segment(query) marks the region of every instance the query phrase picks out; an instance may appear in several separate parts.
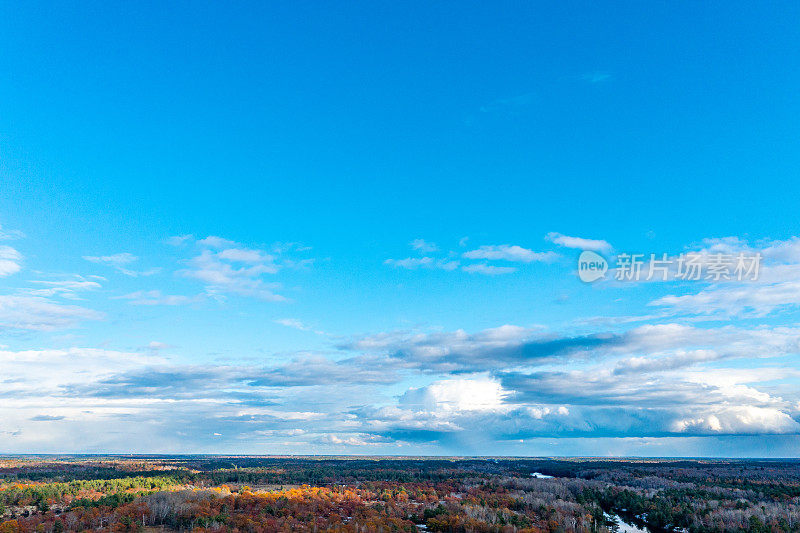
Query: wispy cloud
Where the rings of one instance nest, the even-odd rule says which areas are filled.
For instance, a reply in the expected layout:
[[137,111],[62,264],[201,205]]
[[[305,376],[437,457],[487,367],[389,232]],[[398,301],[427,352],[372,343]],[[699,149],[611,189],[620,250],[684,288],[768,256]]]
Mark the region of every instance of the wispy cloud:
[[550,251],[544,252],[535,252],[517,245],[501,244],[503,245],[487,245],[481,246],[477,249],[463,253],[462,257],[469,259],[477,259],[500,260],[529,263],[532,262],[551,262],[555,260],[559,257],[556,253]]
[[169,237],[166,241],[166,243],[172,246],[177,246],[175,247],[181,246],[185,244],[193,239],[193,235],[189,234],[184,235],[178,235]]
[[604,240],[582,238],[564,235],[556,232],[551,232],[546,235],[546,240],[563,247],[585,250],[590,250],[598,252],[608,252],[612,250],[611,244]]
[[301,331],[309,331],[314,333],[318,335],[327,335],[326,332],[312,327],[309,325],[298,319],[292,318],[283,318],[274,320],[275,323]]
[[516,272],[517,268],[508,266],[501,266],[489,265],[485,263],[479,263],[477,264],[466,265],[462,267],[462,270],[469,273],[474,273],[493,276],[496,275],[508,274]]
[[234,245],[238,244],[231,240],[225,239],[221,237],[217,236],[209,236],[205,238],[198,241],[198,245],[205,246],[212,248],[226,248],[236,246]]
[[40,296],[18,295],[0,295],[0,329],[21,329],[46,331],[73,327],[86,320],[99,320],[103,318],[103,313],[75,305],[65,305],[56,301]]
[[[551,262],[559,258],[558,254],[550,251],[542,252],[535,252],[517,245],[484,245],[477,249],[461,253],[461,258],[469,260],[482,260],[481,262],[462,265],[462,261],[455,259],[460,254],[455,251],[448,252],[442,257],[436,257],[429,255],[399,259],[388,259],[384,261],[385,265],[411,270],[423,269],[453,271],[458,270],[469,273],[488,275],[492,276],[516,272],[517,268],[509,265],[497,265],[491,264],[487,261],[498,261],[523,263],[540,262]],[[422,253],[432,253],[440,251],[438,246],[422,239],[416,239],[409,244],[412,248]],[[459,246],[465,246],[468,239],[462,238],[459,242]]]
[[21,267],[22,255],[15,249],[9,246],[3,245],[0,248],[0,277],[7,277],[20,271]]
[[157,267],[142,271],[131,270],[125,266],[137,261],[139,257],[127,252],[104,256],[83,256],[83,259],[94,263],[101,264],[111,267],[123,274],[131,277],[148,276],[156,274],[162,270]]
[[[764,241],[752,244],[736,237],[706,238],[698,244],[690,247],[687,254],[693,254],[693,260],[704,272],[699,279],[686,285],[687,294],[670,294],[653,299],[648,305],[660,307],[669,314],[714,317],[730,317],[739,316],[762,317],[777,311],[798,308],[800,304],[800,244],[800,238],[795,237],[780,241]],[[754,267],[755,276],[747,275],[741,281],[735,272],[739,254],[745,254],[749,261],[759,258]],[[717,279],[709,279],[708,267],[718,261],[725,261],[727,274]],[[677,262],[673,256],[673,267],[668,274],[668,279],[674,279],[677,272],[674,266]]]
[[450,271],[457,269],[460,262],[449,259],[441,259],[426,256],[422,257],[413,257],[402,259],[386,259],[383,264],[396,267],[410,270],[423,269],[434,269]]
[[82,258],[93,263],[103,264],[115,267],[119,267],[123,265],[129,264],[138,260],[138,257],[128,252],[124,252],[111,255],[103,256],[85,256]]
[[304,331],[309,331],[311,328],[306,325],[301,321],[297,319],[289,318],[283,318],[274,320],[275,323],[288,327],[299,330]]
[[30,282],[38,288],[26,290],[27,294],[46,297],[59,296],[70,299],[79,299],[79,293],[87,291],[94,291],[102,288],[101,284],[97,281],[92,280],[76,275],[70,279],[62,280],[34,280]]
[[[615,334],[557,335],[535,328],[508,325],[476,332],[392,332],[360,337],[339,345],[346,357],[302,353],[271,367],[254,364],[171,364],[159,356],[161,342],[133,354],[95,349],[0,351],[0,366],[13,384],[0,394],[5,394],[0,417],[19,432],[15,439],[25,441],[42,432],[36,425],[49,424],[47,433],[60,442],[76,442],[65,432],[85,423],[85,435],[101,420],[106,445],[124,446],[113,435],[131,436],[129,431],[108,431],[132,424],[146,428],[152,443],[175,437],[164,430],[180,419],[188,437],[202,443],[212,435],[270,443],[290,439],[293,447],[333,446],[345,450],[353,447],[479,440],[488,448],[503,440],[542,437],[636,437],[800,434],[800,408],[795,390],[782,397],[760,384],[800,374],[800,370],[777,367],[750,372],[736,368],[702,372],[703,365],[723,363],[731,357],[747,357],[755,351],[777,358],[798,351],[798,330],[791,328],[700,328],[672,324],[641,327]],[[305,324],[297,319],[279,319],[287,326],[305,328]],[[388,384],[401,393],[393,398],[380,395]],[[353,405],[353,394],[366,399]]]
[[276,274],[280,268],[270,258],[260,262],[249,262],[245,265],[234,259],[227,259],[219,253],[204,249],[201,254],[188,261],[189,268],[183,271],[184,276],[196,279],[205,283],[207,292],[217,295],[223,295],[227,293],[253,297],[271,301],[282,301],[286,298],[274,292],[281,287],[278,283],[264,281],[261,276],[265,274]]
[[612,79],[612,75],[608,72],[600,71],[594,71],[583,74],[581,77],[583,80],[593,84],[598,83],[608,82]]
[[277,293],[281,287],[281,283],[265,281],[265,276],[274,275],[286,268],[304,268],[314,263],[312,258],[297,258],[296,254],[307,252],[311,248],[294,243],[276,244],[271,252],[262,249],[246,247],[234,241],[215,236],[210,236],[196,242],[201,249],[199,254],[187,261],[188,268],[179,272],[185,277],[198,280],[204,283],[208,294],[218,297],[223,297],[228,293],[271,301],[285,301],[286,297]]
[[25,235],[22,231],[11,229],[11,230],[3,228],[4,227],[0,226],[0,240],[15,240],[20,239],[25,237]]
[[171,306],[184,305],[199,302],[206,298],[203,294],[192,296],[163,294],[160,290],[149,290],[147,291],[142,290],[119,296],[115,298],[127,300],[133,305],[152,306],[162,305]]
[[427,253],[439,251],[439,247],[435,243],[426,241],[423,239],[414,239],[409,245],[415,250],[417,250],[422,253]]

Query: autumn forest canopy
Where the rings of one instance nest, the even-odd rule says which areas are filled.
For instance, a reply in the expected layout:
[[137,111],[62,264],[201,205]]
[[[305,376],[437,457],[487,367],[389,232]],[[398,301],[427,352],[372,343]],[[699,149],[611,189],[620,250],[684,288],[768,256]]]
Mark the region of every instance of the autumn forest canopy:
[[599,532],[634,531],[703,533],[717,531],[788,532],[800,528],[800,462],[792,460],[637,460],[580,459],[336,457],[92,456],[34,457],[0,457],[0,533],[56,533],[64,531],[134,531],[179,530],[233,532],[315,531],[362,532],[382,531],[523,532]]

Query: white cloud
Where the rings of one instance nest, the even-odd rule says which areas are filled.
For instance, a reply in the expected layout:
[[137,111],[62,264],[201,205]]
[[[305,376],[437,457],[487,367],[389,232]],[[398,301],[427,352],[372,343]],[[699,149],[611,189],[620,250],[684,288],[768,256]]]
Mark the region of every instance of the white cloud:
[[459,265],[458,261],[443,259],[437,259],[426,256],[418,258],[407,258],[398,260],[394,259],[388,259],[384,261],[384,264],[392,266],[411,270],[420,269],[436,269],[450,271],[457,269]]
[[272,256],[265,254],[261,251],[257,250],[240,248],[227,248],[218,253],[219,258],[234,262],[255,263],[271,262],[275,259]]
[[187,234],[185,235],[179,235],[173,236],[168,238],[166,242],[172,246],[181,246],[195,237],[191,234]]
[[749,405],[723,407],[706,412],[690,418],[679,418],[672,423],[672,430],[679,433],[697,433],[706,434],[711,433],[740,434],[777,434],[796,433],[800,432],[800,424],[788,414],[778,409],[770,407],[760,407]]
[[170,306],[183,305],[197,302],[203,300],[203,295],[192,296],[163,294],[158,290],[151,290],[147,291],[137,291],[115,298],[129,300],[132,305],[139,305],[148,306],[163,305]]
[[214,248],[227,248],[236,246],[237,243],[233,241],[216,236],[209,236],[205,238],[198,241],[198,245]]
[[687,351],[679,350],[675,354],[664,357],[639,356],[621,360],[616,365],[614,369],[614,374],[637,373],[642,374],[652,372],[664,371],[722,359],[725,355],[713,350],[700,349]]
[[283,437],[295,437],[303,435],[307,433],[305,430],[298,428],[291,428],[293,429],[271,430],[258,430],[253,433],[261,436],[274,437],[278,436]]
[[4,229],[0,225],[0,240],[15,240],[20,239],[25,237],[24,233],[18,230],[10,230]]
[[[398,365],[402,367],[415,368],[425,372],[475,372],[489,370],[504,365],[509,365],[512,360],[522,359],[532,364],[538,355],[532,350],[525,354],[521,348],[528,342],[533,342],[535,330],[511,325],[505,325],[500,327],[488,329],[471,334],[463,330],[444,332],[423,333],[402,331],[382,333],[356,338],[339,346],[340,348],[388,358],[380,360],[379,365]],[[546,350],[545,358],[564,348],[559,346]],[[550,339],[539,341],[547,344]]]
[[31,289],[24,291],[28,294],[47,297],[56,296],[72,299],[79,299],[78,292],[97,290],[101,288],[100,283],[86,279],[80,276],[75,276],[74,279],[52,281],[48,280],[35,280],[30,282],[42,288]]
[[462,254],[465,259],[475,259],[502,260],[527,263],[532,262],[551,262],[557,259],[558,255],[553,252],[537,252],[515,245],[502,244],[504,245],[484,245],[475,250],[469,251]]
[[9,246],[3,245],[0,248],[0,277],[5,277],[19,272],[21,268],[22,255],[15,249]]
[[43,297],[37,296],[11,295],[0,295],[0,329],[54,330],[72,327],[85,320],[99,320],[103,318],[102,313],[86,308],[73,305],[64,305]]
[[365,434],[354,434],[341,436],[332,434],[327,434],[317,439],[317,442],[324,445],[347,446],[376,446],[386,444],[387,440],[373,435]]
[[671,295],[665,296],[652,301],[649,305],[667,307],[673,312],[703,315],[713,315],[732,316],[746,313],[755,316],[764,316],[781,307],[800,305],[800,282],[788,282],[765,285],[753,282],[744,282],[738,285],[715,286],[693,294],[679,296]]
[[274,322],[278,324],[303,331],[307,331],[311,329],[307,326],[301,321],[297,319],[289,318],[284,318],[282,319],[276,319]]
[[187,277],[198,279],[206,284],[206,290],[211,294],[221,295],[227,293],[258,298],[270,301],[282,301],[286,298],[274,292],[281,286],[276,283],[267,283],[260,278],[264,274],[276,274],[280,267],[268,259],[263,262],[252,263],[247,266],[234,266],[232,261],[227,260],[218,253],[207,250],[203,250],[200,255],[193,258],[188,262],[190,268],[181,272]]
[[399,400],[401,407],[416,410],[438,412],[491,411],[502,410],[508,407],[503,402],[509,394],[496,380],[485,379],[452,379],[438,381],[424,387],[408,389]]
[[128,252],[124,252],[111,255],[103,256],[84,256],[83,259],[91,262],[113,266],[117,267],[123,265],[131,263],[138,260],[138,257]]
[[[456,252],[449,252],[449,258],[437,258],[429,256],[415,257],[410,257],[402,259],[386,259],[383,264],[409,270],[430,269],[453,271],[461,268],[464,272],[491,275],[509,274],[516,271],[516,267],[492,265],[486,262],[461,266],[461,262],[451,257],[457,256]],[[491,246],[482,246],[478,249],[469,251],[461,254],[463,258],[470,259],[500,260],[527,263],[536,261],[543,262],[551,262],[559,257],[553,252],[537,252],[514,245],[493,245]],[[438,247],[434,244],[421,239],[417,239],[411,242],[411,246],[422,253],[438,251]],[[461,246],[466,245],[466,237],[459,242]]]
[[[684,314],[702,317],[724,318],[737,316],[760,317],[774,312],[800,306],[800,245],[800,238],[795,237],[782,241],[762,241],[755,246],[737,237],[707,238],[684,253],[684,260],[690,259],[700,273],[695,273],[696,278],[682,283],[680,287],[688,290],[683,294],[671,294],[654,299],[648,305],[664,308],[662,313],[668,315]],[[666,258],[671,262],[666,278],[671,281],[681,281],[676,277],[679,256],[673,256]],[[709,267],[713,264],[723,265],[719,279],[714,279]],[[642,279],[649,268],[649,262],[645,262],[642,268]],[[663,274],[659,272],[652,279],[662,281]]]
[[162,270],[159,268],[153,268],[143,271],[137,271],[126,268],[125,265],[138,261],[139,257],[127,252],[104,256],[83,256],[83,259],[94,263],[106,265],[111,267],[123,274],[131,277],[146,276],[150,276],[156,274]]
[[[132,433],[124,426],[145,427],[150,434],[148,444],[167,442],[175,435],[164,430],[179,420],[193,451],[205,445],[213,431],[226,439],[273,444],[283,439],[295,449],[313,450],[315,446],[395,445],[411,440],[424,447],[438,441],[483,442],[485,453],[502,440],[549,436],[615,437],[799,434],[796,420],[800,407],[795,389],[780,397],[761,382],[798,376],[775,367],[768,372],[748,373],[744,368],[704,370],[698,365],[725,362],[721,354],[778,355],[797,352],[800,337],[797,328],[701,328],[669,324],[638,328],[609,339],[601,336],[561,337],[542,335],[540,330],[508,325],[469,334],[461,330],[423,334],[412,332],[387,333],[358,340],[343,349],[371,353],[335,360],[320,356],[299,357],[278,367],[264,368],[257,365],[169,365],[155,358],[164,345],[156,342],[131,354],[102,350],[0,351],[0,367],[9,372],[0,379],[0,394],[5,394],[0,416],[17,437],[0,436],[4,449],[48,449],[79,442],[65,432],[88,434],[98,446],[123,448]],[[539,358],[576,347],[589,347],[589,359],[564,368],[563,360],[534,371],[529,368]],[[400,400],[393,404],[385,390],[407,377]],[[613,370],[627,364],[642,375],[621,377]],[[425,387],[413,386],[420,375],[429,376],[436,376]],[[281,319],[277,322],[293,327],[306,327],[298,319]],[[590,344],[591,339],[610,341],[605,344]],[[479,372],[465,364],[483,365]],[[353,406],[354,395],[365,400]],[[595,367],[602,357],[612,359]],[[517,364],[517,374],[508,370]]]
[[187,261],[188,268],[178,272],[183,276],[201,281],[205,284],[207,293],[217,297],[223,297],[228,294],[235,294],[270,301],[286,301],[285,297],[275,292],[281,288],[280,283],[265,281],[264,276],[277,274],[280,270],[292,268],[298,269],[310,266],[314,260],[310,258],[296,258],[291,255],[308,251],[312,248],[295,243],[277,243],[273,248],[273,253],[268,253],[264,250],[244,247],[233,241],[215,236],[210,236],[197,242],[202,246],[200,254]]
[[319,330],[315,330],[310,326],[298,319],[292,318],[283,318],[274,320],[275,323],[288,327],[302,331],[310,331],[318,335],[327,335],[324,331]]
[[426,253],[435,252],[439,250],[438,246],[434,243],[426,241],[422,239],[414,239],[409,245],[415,250],[417,250],[422,253]]
[[[0,435],[0,445],[5,449],[90,449],[97,444],[98,450],[118,439],[113,445],[123,448],[126,440],[129,444],[139,439],[159,439],[158,429],[151,426],[139,436],[137,429],[125,428],[132,416],[143,416],[140,422],[147,423],[147,401],[121,402],[112,399],[92,398],[72,393],[73,387],[107,378],[118,373],[162,362],[162,358],[146,354],[87,348],[37,349],[16,351],[0,350],[0,366],[2,373],[0,380],[0,418],[4,428],[13,428],[15,436]],[[118,436],[109,437],[109,430]]]
[[469,273],[475,273],[487,275],[501,275],[515,272],[517,269],[514,267],[489,265],[485,263],[480,263],[478,264],[474,264],[463,266],[462,270]]
[[158,341],[150,341],[147,346],[149,351],[156,352],[173,347],[169,344]]
[[555,232],[551,232],[546,235],[546,240],[563,247],[585,250],[590,250],[598,252],[609,252],[612,248],[611,244],[604,240],[589,239],[585,238],[568,236]]
[[462,330],[426,333],[399,331],[360,337],[339,345],[341,349],[360,352],[379,359],[381,365],[417,369],[423,372],[459,373],[539,367],[560,362],[588,363],[609,360],[603,368],[608,375],[620,380],[619,374],[639,374],[666,372],[711,362],[734,359],[778,357],[800,353],[800,328],[780,327],[737,328],[732,326],[701,328],[677,324],[643,325],[622,333],[601,333],[560,337],[539,329],[508,325],[471,334]]

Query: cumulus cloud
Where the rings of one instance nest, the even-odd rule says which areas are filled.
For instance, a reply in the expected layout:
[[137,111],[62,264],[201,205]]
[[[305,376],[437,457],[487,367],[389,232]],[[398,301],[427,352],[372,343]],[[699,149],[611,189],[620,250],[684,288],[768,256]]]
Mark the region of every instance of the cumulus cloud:
[[560,358],[575,357],[581,358],[589,355],[591,350],[621,342],[618,336],[608,334],[568,337],[541,334],[538,330],[510,325],[506,325],[471,334],[461,330],[451,332],[421,333],[399,332],[386,333],[361,337],[339,344],[340,349],[360,351],[367,354],[388,356],[388,360],[383,364],[391,364],[409,368],[415,368],[427,373],[440,372],[478,372],[496,368],[500,365],[540,365]]
[[[351,416],[346,414],[346,406],[365,393],[360,387],[384,385],[397,378],[381,368],[360,368],[345,361],[337,362],[315,356],[298,357],[285,364],[264,367],[252,364],[171,364],[159,354],[159,349],[125,352],[101,349],[72,348],[63,350],[0,351],[0,368],[4,369],[0,383],[0,416],[4,428],[12,428],[14,432],[0,435],[0,442],[4,449],[18,450],[28,446],[46,450],[64,446],[85,449],[86,436],[91,435],[91,447],[97,445],[101,449],[130,449],[132,437],[141,426],[148,445],[175,439],[175,428],[180,428],[192,446],[203,446],[207,435],[213,432],[234,439],[256,435],[261,438],[302,437],[309,451],[321,435],[334,434],[344,439],[360,435],[365,442],[370,440],[366,433],[354,430]],[[45,433],[35,425],[52,424]],[[138,429],[132,434],[129,425]],[[375,393],[363,397],[377,398]]]
[[796,433],[800,432],[800,424],[788,414],[775,408],[744,405],[742,406],[726,406],[707,412],[700,413],[696,416],[691,418],[680,418],[673,421],[671,428],[675,433],[698,434],[712,434],[716,433],[729,434],[749,434],[753,435],[766,434],[777,434]]
[[509,393],[503,389],[499,382],[492,379],[451,379],[438,381],[424,387],[408,389],[400,398],[399,405],[404,408],[421,411],[442,412],[484,411],[501,410],[505,408],[504,399]]
[[[544,335],[540,331],[511,326],[471,334],[461,331],[423,334],[410,332],[387,333],[353,340],[346,348],[368,354],[361,361],[389,368],[414,369],[426,373],[449,374],[455,377],[410,389],[402,395],[396,408],[365,408],[357,412],[369,429],[398,438],[421,441],[478,433],[498,438],[527,438],[535,436],[579,436],[608,437],[739,434],[782,434],[796,431],[796,392],[785,398],[757,389],[751,384],[788,378],[794,374],[776,369],[770,374],[702,370],[702,365],[714,364],[734,358],[783,357],[800,353],[800,329],[780,327],[737,328],[730,326],[709,329],[673,324],[640,326],[626,332],[559,337]],[[679,428],[678,420],[709,420],[710,412],[723,422],[718,431],[698,422]],[[455,376],[478,372],[490,377],[462,378]],[[564,370],[567,361],[574,370]]]
[[[675,324],[641,326],[624,332],[558,336],[540,329],[509,325],[478,331],[390,332],[356,338],[339,345],[339,354],[299,354],[284,362],[265,366],[249,361],[220,364],[178,364],[159,357],[159,348],[130,353],[82,349],[20,352],[0,351],[0,366],[10,371],[0,383],[0,395],[14,400],[0,411],[20,433],[14,439],[35,439],[32,424],[52,424],[58,436],[62,420],[35,417],[63,417],[72,429],[104,420],[104,427],[116,427],[122,420],[149,428],[152,442],[160,442],[179,415],[187,437],[201,442],[214,432],[226,439],[317,449],[374,445],[375,451],[398,445],[435,446],[485,453],[504,440],[540,437],[643,437],[799,434],[800,402],[795,389],[779,394],[765,384],[783,381],[794,374],[779,367],[754,373],[732,368],[709,371],[702,366],[722,363],[733,357],[783,358],[798,353],[799,329],[761,326],[748,329],[727,326],[709,329]],[[403,392],[394,399],[383,395],[389,384]],[[303,323],[288,318],[285,322],[293,327]]]
[[[672,322],[629,326],[625,320],[606,326],[585,322],[562,331],[514,325],[471,331],[438,328],[392,331],[332,341],[335,345],[316,353],[273,354],[266,359],[228,358],[223,361],[188,364],[160,357],[163,343],[143,344],[132,353],[85,349],[16,351],[0,350],[1,445],[8,450],[42,449],[47,442],[76,443],[70,433],[87,432],[98,447],[126,446],[139,430],[149,443],[199,442],[268,444],[274,450],[342,450],[365,445],[376,453],[413,442],[415,453],[434,443],[438,450],[469,450],[485,454],[506,440],[542,437],[699,438],[733,435],[798,435],[800,418],[796,360],[800,353],[800,327],[794,324],[710,323],[702,309],[734,310],[738,315],[759,316],[800,304],[794,275],[800,272],[800,245],[797,238],[751,244],[735,238],[708,239],[692,247],[710,253],[760,252],[764,258],[763,278],[748,285],[724,282],[689,285],[652,301],[659,310],[646,319]],[[258,248],[218,237],[191,241],[194,252],[178,274],[202,284],[206,292],[199,296],[169,295],[156,290],[139,290],[117,297],[137,305],[175,305],[234,294],[270,300],[282,297],[275,279],[284,270],[302,265],[304,247],[292,243]],[[60,329],[103,317],[88,308],[64,304],[63,298],[76,298],[100,289],[99,279],[76,277],[35,282],[13,295],[0,296],[0,327],[33,330]],[[460,255],[450,251],[437,255],[429,242],[411,243],[420,256],[385,261],[396,268],[456,270],[489,274],[543,260],[531,250],[512,245],[482,246]],[[551,233],[547,238],[559,246],[584,246],[584,239]],[[93,256],[97,263],[128,268],[136,258],[108,259],[116,256]],[[278,318],[275,323],[309,332],[309,324],[295,318]],[[588,240],[590,246],[603,247],[605,242]],[[185,433],[177,440],[174,427]]]

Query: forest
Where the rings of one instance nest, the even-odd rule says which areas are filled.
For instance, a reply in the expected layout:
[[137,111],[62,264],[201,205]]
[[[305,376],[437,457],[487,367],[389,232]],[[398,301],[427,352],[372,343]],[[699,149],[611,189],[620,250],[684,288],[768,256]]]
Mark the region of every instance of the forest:
[[694,532],[731,531],[766,532],[800,531],[800,460],[553,459],[472,457],[428,458],[360,457],[129,456],[0,456],[0,533],[60,533],[66,531],[326,532],[450,531],[455,532]]

